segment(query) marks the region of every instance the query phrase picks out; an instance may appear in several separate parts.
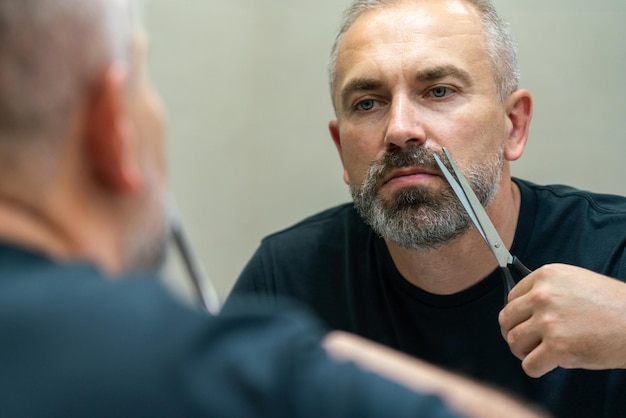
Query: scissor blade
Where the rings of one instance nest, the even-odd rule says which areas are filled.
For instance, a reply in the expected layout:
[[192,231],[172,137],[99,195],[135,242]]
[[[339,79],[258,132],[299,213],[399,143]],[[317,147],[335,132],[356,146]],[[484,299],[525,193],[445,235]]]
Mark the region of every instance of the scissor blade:
[[444,176],[450,185],[477,229],[488,245],[487,238],[484,233],[483,229],[475,215],[470,203],[465,194],[463,190],[457,181],[445,165],[441,160],[437,154],[433,154],[435,159]]
[[168,222],[170,230],[170,234],[175,248],[179,253],[192,285],[193,290],[197,295],[202,306],[209,312],[213,314],[219,313],[220,309],[220,303],[219,298],[211,280],[205,274],[199,261],[193,252],[185,233],[174,199],[172,197],[168,203]]
[[452,187],[466,210],[472,219],[476,219],[475,224],[489,247],[497,260],[500,267],[505,267],[512,262],[513,258],[506,248],[502,240],[482,205],[467,181],[465,177],[452,158],[446,148],[442,148],[443,152],[451,166],[465,198],[469,202],[469,207],[463,204],[463,199],[452,185]]

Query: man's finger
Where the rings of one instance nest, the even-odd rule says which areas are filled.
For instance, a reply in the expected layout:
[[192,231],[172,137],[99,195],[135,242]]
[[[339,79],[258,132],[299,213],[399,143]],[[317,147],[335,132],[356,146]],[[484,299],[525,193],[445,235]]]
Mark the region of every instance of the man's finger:
[[526,321],[515,327],[505,335],[505,339],[511,350],[514,355],[521,360],[523,360],[534,350],[541,344],[542,338],[541,333],[533,325],[531,321]]
[[526,357],[522,362],[522,367],[528,376],[535,378],[539,378],[559,366],[558,360],[556,355],[548,350],[545,344],[542,342],[531,352]]

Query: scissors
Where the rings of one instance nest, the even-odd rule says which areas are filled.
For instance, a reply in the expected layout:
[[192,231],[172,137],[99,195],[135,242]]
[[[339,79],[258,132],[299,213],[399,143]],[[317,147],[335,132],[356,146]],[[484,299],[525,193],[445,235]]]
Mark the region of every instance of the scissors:
[[508,294],[515,285],[511,271],[512,266],[520,279],[526,276],[532,272],[515,256],[510,253],[507,249],[479,200],[469,185],[466,179],[452,158],[446,148],[442,148],[444,154],[450,166],[454,172],[454,177],[436,153],[433,155],[442,172],[471,219],[476,228],[490,249],[497,261],[503,277],[505,292],[505,302],[506,304]]
[[216,315],[221,309],[219,298],[211,280],[205,274],[201,264],[192,249],[184,229],[182,221],[178,213],[177,207],[173,198],[170,198],[168,205],[168,220],[170,236],[177,251],[182,259],[183,265],[189,277],[194,292],[201,304],[201,307],[210,313]]

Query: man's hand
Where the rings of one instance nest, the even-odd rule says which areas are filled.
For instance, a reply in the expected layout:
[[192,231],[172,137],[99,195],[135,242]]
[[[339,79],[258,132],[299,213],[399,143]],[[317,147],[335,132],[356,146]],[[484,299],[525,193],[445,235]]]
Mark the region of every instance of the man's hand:
[[509,303],[500,313],[499,318],[502,334],[514,355],[521,359],[523,368],[530,377],[540,377],[556,367],[594,369],[626,368],[626,283],[577,267],[559,264],[542,266],[518,283],[508,296]]
[[518,418],[547,418],[546,413],[531,405],[525,404],[493,388],[485,386],[467,378],[449,372],[411,356],[354,335],[340,331],[335,331],[328,334],[324,341],[324,347],[331,357],[338,361],[352,361],[362,368],[379,374],[408,388],[421,393],[433,393],[441,396],[449,406],[468,418],[490,418],[497,417]]

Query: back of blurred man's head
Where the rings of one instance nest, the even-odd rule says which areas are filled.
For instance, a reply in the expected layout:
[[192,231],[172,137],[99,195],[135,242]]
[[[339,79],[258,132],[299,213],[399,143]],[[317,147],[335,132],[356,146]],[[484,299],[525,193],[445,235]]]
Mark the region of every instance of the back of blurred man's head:
[[146,41],[133,16],[131,0],[3,0],[0,4],[0,218],[11,224],[0,228],[0,238],[21,242],[62,258],[88,258],[112,273],[155,266],[162,258],[165,234],[164,195],[165,172],[162,113],[159,102],[144,72]]

